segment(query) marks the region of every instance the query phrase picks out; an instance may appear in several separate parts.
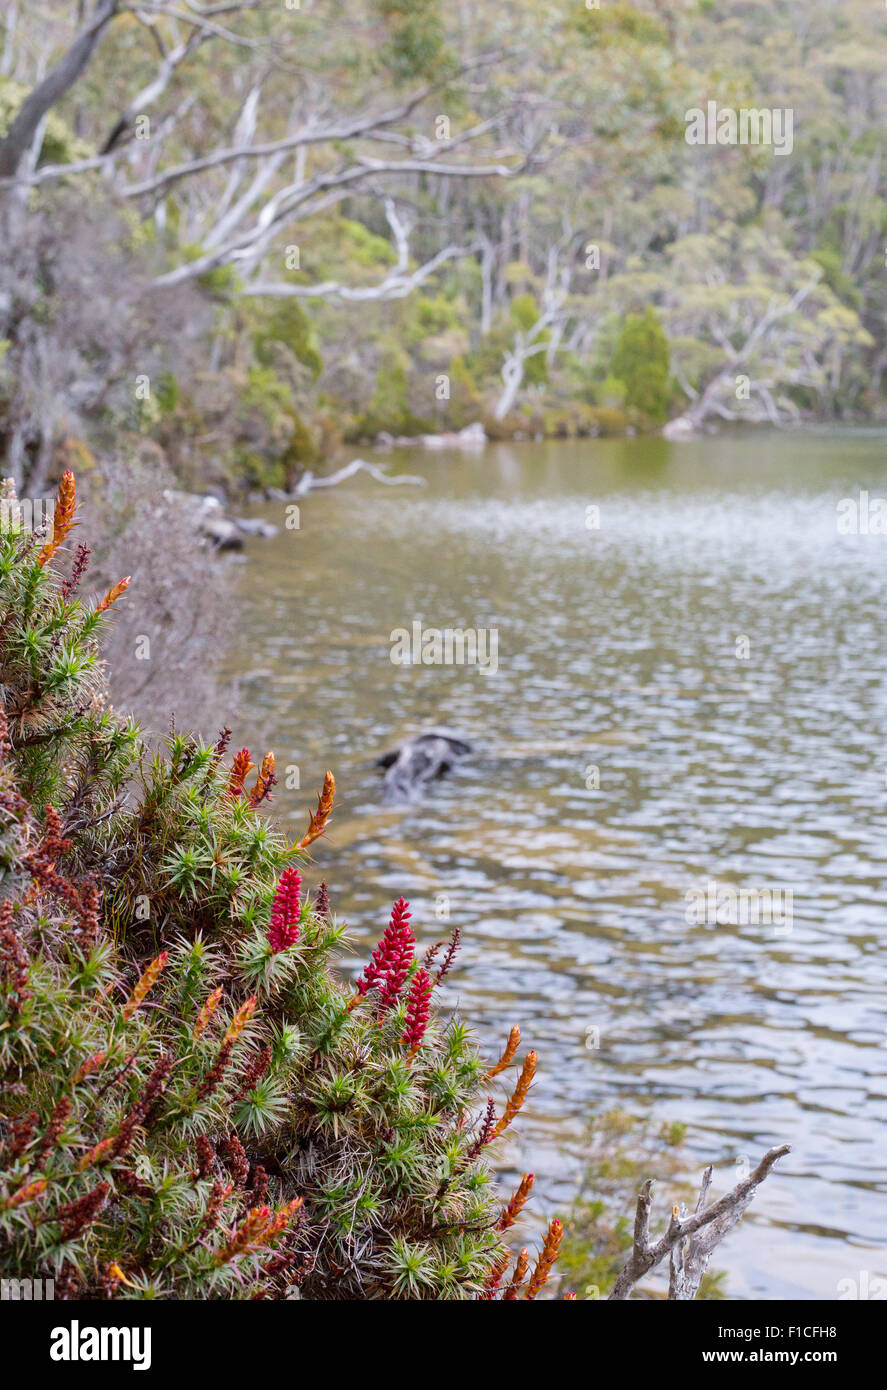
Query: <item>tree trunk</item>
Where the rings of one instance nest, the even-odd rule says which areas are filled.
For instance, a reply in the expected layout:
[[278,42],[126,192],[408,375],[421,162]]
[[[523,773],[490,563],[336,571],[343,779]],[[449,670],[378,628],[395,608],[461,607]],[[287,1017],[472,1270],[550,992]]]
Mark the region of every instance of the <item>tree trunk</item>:
[[14,178],[22,160],[26,156],[42,119],[76,81],[88,63],[107,25],[117,12],[120,0],[101,0],[93,17],[62,58],[43,80],[28,95],[0,144],[0,178]]
[[502,376],[504,388],[494,411],[495,418],[500,421],[507,416],[513,405],[523,379],[525,358],[519,349],[506,357],[502,370]]

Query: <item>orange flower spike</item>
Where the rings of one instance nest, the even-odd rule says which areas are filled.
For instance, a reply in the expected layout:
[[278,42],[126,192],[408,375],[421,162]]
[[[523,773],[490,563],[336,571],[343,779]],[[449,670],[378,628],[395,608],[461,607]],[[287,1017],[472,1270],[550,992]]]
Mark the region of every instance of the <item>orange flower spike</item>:
[[38,558],[38,565],[42,568],[54,555],[75,525],[76,497],[76,484],[73,472],[67,469],[60,480],[58,495],[55,503],[52,538],[43,547]]
[[235,1231],[224,1248],[216,1254],[215,1263],[220,1265],[239,1255],[247,1252],[263,1241],[265,1232],[271,1218],[270,1208],[266,1205],[251,1208],[239,1229]]
[[527,1273],[529,1262],[529,1251],[524,1247],[518,1254],[512,1278],[503,1295],[503,1301],[512,1301],[516,1300]]
[[223,987],[219,986],[212,992],[199,1012],[192,1035],[194,1040],[199,1039],[211,1020],[221,1000],[223,992]]
[[297,1197],[276,1212],[268,1223],[262,1235],[261,1244],[266,1244],[272,1239],[283,1232],[289,1224],[293,1216],[303,1205],[303,1198]]
[[500,1232],[509,1229],[518,1219],[524,1206],[529,1198],[534,1182],[534,1173],[524,1175],[520,1185],[503,1211],[497,1228]]
[[72,1085],[76,1085],[81,1082],[93,1072],[103,1065],[107,1059],[107,1054],[104,1052],[99,1052],[91,1056],[84,1060],[77,1069],[72,1079]]
[[559,1220],[553,1219],[550,1224],[537,1262],[524,1296],[528,1300],[534,1300],[537,1296],[547,1281],[560,1252],[560,1247],[563,1235],[563,1227]]
[[46,1188],[48,1184],[46,1179],[40,1179],[27,1184],[18,1190],[5,1204],[8,1209],[12,1209],[29,1201],[40,1195]]
[[302,1206],[304,1200],[300,1197],[294,1199],[273,1214],[267,1205],[258,1206],[251,1209],[239,1229],[232,1235],[227,1244],[216,1256],[216,1264],[222,1264],[235,1257],[265,1245],[285,1230],[294,1215]]
[[515,1025],[511,1030],[507,1043],[497,1063],[487,1072],[483,1078],[484,1083],[498,1075],[509,1066],[515,1055],[520,1042],[521,1035],[519,1026]]
[[168,952],[163,951],[150,963],[138,981],[122,1011],[123,1020],[129,1020],[141,1004],[156,982],[168,959]]
[[520,1111],[527,1097],[535,1072],[537,1061],[537,1055],[535,1051],[530,1051],[526,1056],[521,1073],[512,1095],[506,1103],[505,1111],[495,1127],[492,1137],[494,1139],[500,1136],[511,1123]]
[[95,1163],[102,1161],[110,1151],[116,1142],[118,1136],[113,1135],[103,1139],[87,1154],[80,1159],[76,1166],[78,1172],[84,1171]]
[[242,794],[246,777],[253,767],[248,748],[244,748],[235,754],[227,786],[227,792],[230,797],[237,798]]
[[269,751],[264,757],[254,785],[249,796],[249,806],[254,809],[262,802],[274,776],[275,766],[275,759],[273,751]]
[[328,770],[325,775],[322,791],[319,795],[317,813],[309,813],[309,825],[305,834],[299,842],[299,848],[305,848],[322,835],[333,808],[333,803],[335,792],[335,779],[332,771]]
[[127,589],[131,581],[131,576],[127,576],[112,587],[101,601],[98,606],[96,611],[100,613],[107,611],[110,607]]
[[251,996],[240,1008],[235,1015],[224,1036],[223,1044],[232,1044],[238,1039],[255,1011],[257,1004],[257,996]]
[[136,1288],[139,1286],[129,1279],[121,1268],[116,1262],[112,1262],[108,1267],[108,1277],[115,1283],[122,1283],[131,1288]]

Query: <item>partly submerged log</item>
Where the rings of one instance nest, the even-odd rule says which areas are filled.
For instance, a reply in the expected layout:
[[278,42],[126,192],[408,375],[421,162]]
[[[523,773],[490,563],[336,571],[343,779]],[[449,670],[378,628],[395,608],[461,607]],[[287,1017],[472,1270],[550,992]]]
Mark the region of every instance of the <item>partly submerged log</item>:
[[405,804],[418,799],[430,782],[443,776],[472,752],[471,744],[460,735],[446,728],[432,728],[410,739],[377,759],[377,765],[385,769],[384,800],[387,804]]
[[379,466],[360,459],[355,459],[332,474],[319,476],[308,470],[303,473],[296,484],[292,496],[299,497],[313,490],[337,485],[359,472],[366,472],[376,481],[392,486],[401,485],[425,486],[427,480],[421,477],[408,475],[389,476],[386,470]]

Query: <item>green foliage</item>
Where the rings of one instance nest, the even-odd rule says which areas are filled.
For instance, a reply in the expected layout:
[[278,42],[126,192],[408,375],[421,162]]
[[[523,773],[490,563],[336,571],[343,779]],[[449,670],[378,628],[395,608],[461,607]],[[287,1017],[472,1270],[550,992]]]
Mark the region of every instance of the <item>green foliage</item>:
[[439,78],[447,60],[440,0],[375,0],[376,8],[384,20],[388,36],[380,51],[379,60],[391,73],[395,81],[400,83],[428,77]]
[[517,295],[512,299],[509,308],[510,317],[515,326],[523,332],[529,331],[539,319],[539,309],[535,296],[528,292]]
[[263,365],[254,364],[249,367],[242,395],[242,404],[248,409],[254,409],[263,413],[271,424],[277,424],[283,416],[287,416],[291,411],[292,399],[289,387],[271,368]]
[[622,410],[604,405],[592,409],[591,414],[595,427],[594,432],[602,437],[617,437],[625,434],[628,427],[628,418]]
[[[235,268],[227,263],[202,272],[197,278],[197,283],[207,294],[221,298],[226,298],[236,291],[240,283]],[[197,261],[205,254],[202,246],[183,242],[178,248],[178,254],[185,261]]]
[[[48,115],[44,129],[39,163],[44,164],[67,163],[90,156],[93,152],[87,143],[77,138],[66,121],[52,110]],[[0,139],[4,136],[28,93],[28,88],[9,78],[0,77]]]
[[377,416],[397,422],[402,421],[407,411],[407,376],[409,364],[405,354],[390,349],[383,357],[378,370],[371,409]]
[[477,383],[492,379],[498,379],[505,353],[513,343],[513,329],[503,317],[493,324],[491,332],[484,337],[465,356],[465,363],[473,378]]
[[289,439],[281,458],[284,475],[284,486],[288,489],[292,488],[300,473],[316,460],[318,450],[311,432],[301,415],[294,411],[291,417],[291,431]]
[[860,309],[862,302],[862,296],[859,289],[844,269],[840,250],[831,246],[822,246],[810,252],[810,258],[822,269],[825,281],[837,296],[846,304],[855,309]]
[[462,326],[460,316],[455,304],[441,295],[431,297],[418,295],[413,306],[413,335],[418,340],[442,334],[452,329],[457,329]]
[[414,435],[430,431],[433,427],[431,422],[416,414],[412,407],[410,395],[410,357],[401,349],[392,345],[384,349],[377,371],[374,391],[369,408],[358,420],[354,432],[356,438],[371,438],[384,430],[401,435]]
[[268,935],[269,914],[282,872],[304,856],[261,815],[255,794],[224,765],[229,730],[213,745],[177,732],[151,753],[136,728],[104,709],[97,640],[106,615],[62,578],[71,563],[60,552],[42,564],[40,544],[16,523],[0,532],[0,969],[0,1275],[52,1274],[58,1297],[280,1299],[298,1285],[306,1298],[477,1298],[506,1249],[496,1227],[502,1202],[490,1177],[479,1119],[486,1098],[485,1067],[468,1027],[433,1010],[427,1031],[414,1049],[405,1043],[406,997],[420,964],[414,959],[394,1005],[382,1013],[374,991],[359,997],[334,972],[344,930],[328,906],[301,896],[297,940],[275,950]]
[[[525,292],[515,296],[511,301],[509,308],[509,314],[511,321],[520,332],[527,333],[538,321],[540,313],[536,298],[532,293]],[[524,368],[524,381],[526,385],[542,385],[548,381],[548,372],[545,353],[541,351],[527,358]],[[546,330],[534,337],[534,343],[545,344],[550,340],[550,333]]]
[[[887,201],[878,147],[883,101],[874,31],[862,8],[808,0],[814,47],[830,59],[810,65],[807,39],[784,6],[750,6],[744,24],[709,0],[686,4],[607,0],[598,7],[474,4],[468,26],[461,8],[432,0],[342,0],[335,25],[319,6],[303,7],[296,26],[282,4],[238,13],[235,28],[247,41],[195,44],[172,76],[167,98],[180,115],[168,130],[158,107],[141,170],[133,128],[114,132],[120,154],[113,171],[87,170],[39,185],[10,237],[0,336],[9,345],[0,367],[0,433],[29,443],[16,460],[25,477],[74,433],[98,450],[150,438],[186,487],[226,481],[277,485],[352,438],[450,427],[494,414],[515,332],[528,332],[552,273],[564,293],[564,316],[527,364],[508,428],[583,432],[580,406],[622,410],[631,426],[654,426],[725,374],[724,391],[703,406],[712,416],[880,418],[887,384],[878,356],[887,314],[883,272]],[[157,74],[153,32],[123,9],[72,90],[49,112],[38,162],[72,163],[103,149],[114,119]],[[768,147],[709,150],[686,145],[684,111],[713,93],[732,106],[754,105],[771,84],[774,53],[794,120],[795,157],[780,161]],[[362,288],[381,283],[398,258],[384,206],[390,196],[408,226],[411,271],[448,247],[471,247],[402,299],[353,303],[331,292],[311,301],[264,299],[254,293],[259,280]],[[71,39],[64,16],[18,6],[15,80],[0,78],[0,133],[7,129],[28,90]],[[303,65],[322,74],[331,101],[308,145],[264,160],[215,160],[255,119],[255,150],[292,137],[304,118],[291,78]],[[663,374],[661,338],[648,365],[612,363],[611,326],[655,304],[671,349],[674,390]],[[771,300],[784,304],[816,267],[822,282],[788,319],[780,313],[740,367],[770,393],[736,405],[725,371]],[[146,291],[158,276],[203,260],[210,246],[224,263],[159,295]],[[424,171],[441,161],[460,167],[510,165],[516,177],[446,178]],[[133,406],[132,376],[163,368],[171,388]],[[434,380],[458,359],[469,373],[446,402],[436,398]],[[172,174],[157,196],[132,197],[133,182]],[[161,15],[154,37],[172,50],[178,41]],[[583,256],[583,227],[601,254],[594,269]],[[531,135],[515,111],[547,112]],[[372,113],[389,113],[371,136],[356,129]],[[375,159],[406,161],[404,174],[370,168]],[[463,77],[455,67],[496,53]],[[274,50],[274,72],[264,71],[262,53]]]
[[247,370],[245,380],[241,382],[236,414],[235,459],[241,474],[254,484],[281,486],[293,479],[300,465],[309,462],[313,456],[313,440],[296,406],[292,386],[275,367],[252,363]]
[[343,244],[342,248],[346,262],[365,268],[372,268],[395,264],[396,256],[389,242],[356,220],[344,218],[338,218],[335,227]]
[[668,342],[660,320],[654,308],[648,304],[642,314],[630,314],[626,317],[612,358],[611,371],[614,378],[625,385],[625,405],[636,410],[646,419],[654,423],[660,423],[667,418],[670,395],[669,384],[669,364],[670,358]]
[[481,412],[481,402],[477,384],[463,357],[458,355],[451,359],[447,373],[450,379],[450,400],[446,403],[445,419],[450,427],[458,430],[478,419]]
[[639,44],[662,45],[667,42],[668,36],[665,28],[652,17],[629,5],[606,0],[598,9],[578,8],[571,17],[571,25],[582,37],[586,43],[608,46],[631,40]]
[[323,360],[314,343],[311,326],[303,309],[296,299],[272,300],[273,307],[264,316],[264,322],[254,335],[254,350],[259,364],[265,368],[274,364],[273,344],[282,344],[289,349],[300,363],[308,368],[314,378],[320,375],[323,365]]
[[164,373],[155,384],[155,394],[158,406],[161,411],[168,414],[173,412],[180,403],[181,395],[179,385],[175,377],[169,373]]
[[629,427],[629,420],[624,411],[606,406],[592,406],[580,401],[572,401],[568,404],[544,411],[539,419],[534,419],[534,434],[540,430],[548,438],[614,437],[624,435]]

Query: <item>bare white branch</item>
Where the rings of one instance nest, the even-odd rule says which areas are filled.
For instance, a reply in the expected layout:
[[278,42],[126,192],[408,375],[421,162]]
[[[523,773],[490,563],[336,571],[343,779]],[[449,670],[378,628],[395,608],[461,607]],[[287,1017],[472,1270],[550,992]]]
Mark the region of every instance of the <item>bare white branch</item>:
[[750,1175],[710,1206],[705,1205],[712,1178],[711,1167],[705,1171],[695,1213],[685,1217],[675,1205],[666,1233],[654,1245],[648,1240],[653,1187],[652,1179],[645,1182],[638,1197],[632,1252],[609,1294],[610,1300],[626,1300],[634,1285],[667,1256],[673,1257],[669,1298],[680,1301],[695,1298],[712,1252],[739,1220],[753,1199],[756,1190],[769,1174],[777,1160],[790,1151],[790,1146],[784,1145],[770,1149]]

